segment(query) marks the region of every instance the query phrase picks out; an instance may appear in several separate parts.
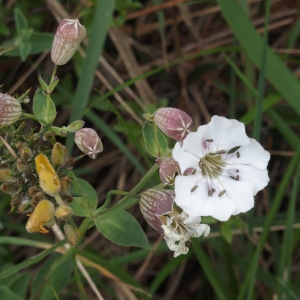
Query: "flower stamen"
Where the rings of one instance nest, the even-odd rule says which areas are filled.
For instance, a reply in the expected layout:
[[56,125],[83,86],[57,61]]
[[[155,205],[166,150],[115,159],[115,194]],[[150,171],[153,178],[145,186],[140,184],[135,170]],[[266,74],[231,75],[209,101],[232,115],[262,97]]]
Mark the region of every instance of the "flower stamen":
[[223,190],[220,192],[219,191],[218,197],[220,197],[226,193],[226,190],[225,189]]

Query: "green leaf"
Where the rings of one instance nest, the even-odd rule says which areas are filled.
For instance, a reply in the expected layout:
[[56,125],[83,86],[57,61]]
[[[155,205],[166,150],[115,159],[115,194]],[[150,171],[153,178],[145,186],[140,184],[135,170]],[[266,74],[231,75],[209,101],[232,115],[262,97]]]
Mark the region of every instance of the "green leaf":
[[52,296],[56,294],[60,295],[63,288],[65,288],[71,277],[71,272],[73,263],[73,259],[70,255],[70,251],[64,255],[59,257],[53,264],[49,272],[46,277],[47,281],[42,291],[38,298],[45,300],[51,300],[55,297]]
[[[38,54],[46,51],[50,51],[52,46],[53,39],[53,35],[48,33],[34,32],[33,32],[28,41],[31,45],[31,48],[29,53],[30,55],[34,54]],[[4,54],[7,56],[20,56],[20,49],[21,48],[17,47],[16,48]]]
[[22,12],[17,8],[15,8],[14,11],[14,17],[16,25],[17,34],[20,35],[22,35],[22,32],[23,30],[28,28],[28,23],[26,18]]
[[150,246],[145,234],[136,219],[132,215],[127,212],[123,210],[119,209],[119,210],[108,211],[102,214],[96,219],[95,223],[97,228],[106,238],[115,243],[125,246],[135,246],[145,248],[149,248]]
[[73,186],[72,187],[72,192],[76,194],[83,195],[79,197],[74,197],[74,199],[70,204],[73,210],[73,215],[84,217],[91,216],[95,209],[96,209],[98,201],[98,197],[96,192],[94,188],[86,181],[82,179],[76,179]]
[[155,127],[151,124],[147,122],[144,126],[142,131],[146,148],[149,153],[156,158],[159,157],[165,156],[168,150],[168,144],[166,139],[163,133],[162,133]]
[[41,124],[45,125],[52,124],[55,118],[56,114],[56,108],[54,103],[49,94],[45,94],[43,90],[39,88],[35,94],[33,100],[33,112],[35,116],[39,121]]
[[22,62],[23,61],[25,61],[29,54],[31,49],[31,44],[27,42],[21,42],[19,46],[20,54]]
[[1,299],[4,300],[20,300],[25,299],[21,297],[12,291],[7,287],[6,286],[2,286],[0,287],[0,291]]
[[0,279],[6,278],[7,277],[25,268],[38,263],[57,248],[65,243],[65,241],[63,241],[58,243],[46,250],[45,250],[38,254],[34,256],[33,256],[28,259],[1,272],[0,273]]

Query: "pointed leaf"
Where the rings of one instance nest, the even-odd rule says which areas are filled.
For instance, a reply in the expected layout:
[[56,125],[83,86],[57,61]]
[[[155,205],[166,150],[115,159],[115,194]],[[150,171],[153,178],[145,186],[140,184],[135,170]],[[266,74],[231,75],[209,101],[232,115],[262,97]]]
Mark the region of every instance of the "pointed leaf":
[[50,124],[54,121],[56,114],[56,110],[55,105],[49,94],[45,94],[43,90],[42,89],[38,89],[33,99],[33,112],[41,124],[45,125]]
[[123,210],[119,209],[111,212],[104,213],[97,218],[95,222],[97,228],[106,238],[115,243],[126,246],[135,246],[145,248],[151,247],[150,246],[145,234],[137,221],[132,215],[127,212]]
[[96,208],[97,206],[98,201],[98,197],[96,192],[94,188],[86,181],[82,179],[77,179],[75,183],[72,187],[72,192],[78,195],[78,194],[83,196],[78,197],[74,197],[74,199],[70,204],[73,210],[74,215],[83,217],[90,216]]

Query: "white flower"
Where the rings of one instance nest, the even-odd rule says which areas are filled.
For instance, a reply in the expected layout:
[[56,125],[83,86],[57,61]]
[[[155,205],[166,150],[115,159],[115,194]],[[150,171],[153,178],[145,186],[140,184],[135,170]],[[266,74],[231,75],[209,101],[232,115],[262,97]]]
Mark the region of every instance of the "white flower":
[[179,213],[175,208],[172,212],[162,217],[164,225],[162,225],[164,232],[165,236],[164,238],[170,250],[174,252],[174,258],[182,254],[186,254],[189,250],[188,246],[191,238],[194,237],[199,237],[202,235],[206,237],[210,231],[210,227],[205,224],[200,224],[201,217],[196,217],[190,218],[186,212]]
[[193,168],[194,172],[190,175],[185,176],[181,175],[176,176],[175,181],[175,203],[179,206],[191,216],[211,216],[222,221],[226,221],[230,216],[250,210],[254,205],[254,195],[266,186],[269,180],[268,173],[266,168],[270,157],[270,154],[262,148],[260,144],[246,135],[244,124],[235,120],[230,120],[223,117],[214,116],[209,124],[200,126],[196,132],[189,133],[182,143],[177,142],[173,151],[173,157],[179,164],[182,175],[188,169]]

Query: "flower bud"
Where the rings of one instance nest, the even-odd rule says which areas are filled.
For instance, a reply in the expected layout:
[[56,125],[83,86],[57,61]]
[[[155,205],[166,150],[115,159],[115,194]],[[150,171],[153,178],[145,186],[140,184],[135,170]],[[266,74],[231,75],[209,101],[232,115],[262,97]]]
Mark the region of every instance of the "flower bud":
[[73,20],[69,19],[63,19],[60,23],[55,35],[52,46],[51,54],[51,58],[54,64],[59,65],[63,65],[67,63],[72,57],[81,42],[86,35],[86,31],[85,27],[81,25],[77,19]]
[[55,209],[54,205],[51,201],[47,200],[41,200],[35,208],[33,212],[30,216],[28,221],[26,225],[26,230],[31,233],[34,232],[48,233],[48,230],[43,227],[46,226],[53,226],[54,215]]
[[101,140],[97,134],[96,131],[90,128],[83,128],[81,129],[75,133],[75,142],[79,149],[90,157],[90,158],[95,159],[99,153],[103,152],[103,146]]
[[66,205],[62,205],[60,206],[55,210],[55,214],[56,218],[60,219],[61,220],[66,220],[71,216],[73,212],[72,208]]
[[39,181],[41,189],[47,194],[52,196],[60,192],[60,184],[59,179],[55,171],[47,158],[44,154],[39,154],[39,155],[35,157],[36,170],[39,177]]
[[51,160],[53,164],[53,165],[58,166],[62,166],[65,164],[67,157],[67,149],[65,146],[58,142],[56,142],[53,146],[51,154]]
[[159,175],[161,180],[164,185],[173,184],[174,184],[174,180],[176,173],[179,173],[179,165],[172,157],[169,157],[165,158],[161,158],[157,159],[157,163],[160,167],[159,171]]
[[18,158],[16,162],[16,166],[18,171],[21,173],[26,173],[30,170],[27,162],[25,162],[20,158]]
[[19,101],[16,99],[6,94],[0,93],[0,127],[10,125],[17,121],[20,117],[22,112],[22,109]]
[[82,129],[83,125],[84,127],[85,122],[82,120],[79,120],[75,121],[70,124],[66,127],[68,132],[75,132],[81,129]]
[[64,176],[64,177],[60,179],[60,184],[61,188],[60,195],[64,195],[72,193],[71,192],[71,181],[69,177],[68,176]]
[[186,136],[192,129],[192,118],[187,114],[185,112],[175,108],[167,107],[165,108],[159,108],[154,114],[154,120],[156,124],[163,133],[169,137],[177,141],[182,141]]
[[2,168],[4,169],[0,169],[0,182],[15,182],[17,180],[13,175],[13,174],[12,170],[11,170],[7,168]]
[[24,147],[24,148],[20,150],[20,157],[23,161],[27,161],[33,157],[33,153],[31,149],[27,147]]
[[77,235],[75,231],[70,224],[66,223],[65,225],[64,223],[64,232],[68,241],[69,242],[71,246],[75,246],[77,243]]
[[16,183],[12,183],[7,182],[3,183],[0,187],[3,192],[10,195],[14,195],[20,191],[20,185]]
[[165,233],[162,227],[162,222],[159,217],[172,211],[175,197],[175,194],[173,190],[159,189],[149,189],[143,193],[139,202],[141,211],[145,219],[148,223],[152,227],[161,234]]

